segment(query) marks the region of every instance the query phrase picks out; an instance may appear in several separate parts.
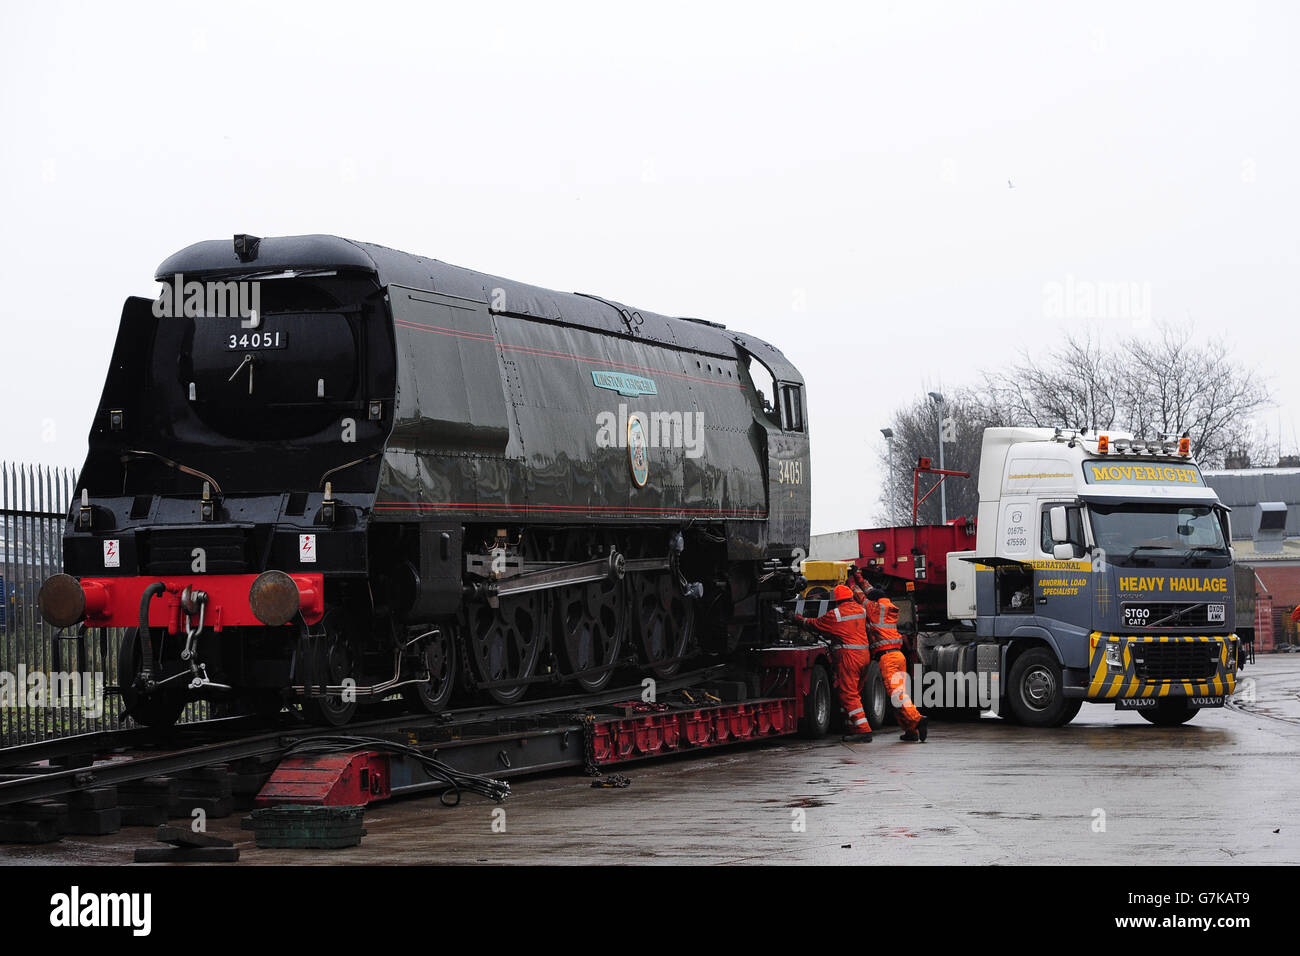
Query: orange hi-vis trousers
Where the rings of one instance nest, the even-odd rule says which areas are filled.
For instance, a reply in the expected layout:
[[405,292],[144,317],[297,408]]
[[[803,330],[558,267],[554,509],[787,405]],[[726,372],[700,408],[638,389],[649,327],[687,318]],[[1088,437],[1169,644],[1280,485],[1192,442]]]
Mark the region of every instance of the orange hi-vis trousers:
[[879,656],[880,670],[884,685],[894,708],[899,725],[907,732],[915,731],[922,717],[906,692],[906,659],[902,652],[897,650],[890,650]]
[[873,732],[866,717],[861,695],[863,677],[870,661],[870,653],[867,646],[843,645],[836,653],[836,670],[835,685],[842,706],[847,715],[846,732],[864,734]]

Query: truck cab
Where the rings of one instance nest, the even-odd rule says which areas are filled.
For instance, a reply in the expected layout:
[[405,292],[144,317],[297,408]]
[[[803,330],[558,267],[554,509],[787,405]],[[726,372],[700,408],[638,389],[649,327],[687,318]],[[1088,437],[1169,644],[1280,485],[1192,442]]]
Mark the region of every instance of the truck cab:
[[965,622],[967,628],[917,643],[921,662],[940,671],[968,667],[971,649],[1000,689],[986,704],[1029,726],[1051,726],[1070,722],[1085,701],[1134,710],[1157,725],[1182,724],[1203,707],[1219,707],[1234,690],[1240,646],[1234,633],[1234,582],[1229,513],[1202,478],[1185,437],[1142,440],[1115,431],[1093,435],[1057,429],[991,428],[984,433],[979,477],[978,528],[974,551],[947,553],[947,616],[951,622]]

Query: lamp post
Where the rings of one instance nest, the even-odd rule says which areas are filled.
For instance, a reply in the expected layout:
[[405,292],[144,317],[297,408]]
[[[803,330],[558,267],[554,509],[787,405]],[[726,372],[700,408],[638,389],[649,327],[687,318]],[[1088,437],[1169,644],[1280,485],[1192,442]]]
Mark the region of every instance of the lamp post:
[[888,449],[890,510],[891,523],[897,526],[896,500],[895,495],[893,456],[893,440],[894,434],[891,428],[886,427],[880,430],[887,442]]
[[[944,396],[938,392],[928,392],[929,396],[935,403],[938,409],[938,431],[939,447],[938,454],[940,470],[944,470],[943,429],[943,416]],[[946,505],[946,491],[941,481],[940,489],[941,523],[945,525],[947,520]]]

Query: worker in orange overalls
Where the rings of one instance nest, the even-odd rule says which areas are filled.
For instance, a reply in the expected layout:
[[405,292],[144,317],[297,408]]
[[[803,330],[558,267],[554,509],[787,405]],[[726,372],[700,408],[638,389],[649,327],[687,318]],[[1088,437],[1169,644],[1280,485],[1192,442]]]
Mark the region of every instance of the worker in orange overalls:
[[870,661],[865,609],[859,602],[861,594],[844,585],[837,585],[832,593],[833,607],[815,620],[795,615],[794,620],[799,624],[812,627],[829,637],[835,647],[834,657],[836,664],[835,687],[849,724],[849,732],[844,735],[844,740],[854,742],[870,742],[873,736],[861,697],[862,678]]
[[[864,594],[864,602],[867,618],[870,652],[879,663],[881,676],[900,725],[905,730],[899,740],[910,742],[925,742],[928,735],[928,719],[917,710],[906,691],[906,658],[902,652],[903,640],[897,628],[899,610],[881,589],[873,587]],[[851,579],[862,580],[855,567],[850,573]]]

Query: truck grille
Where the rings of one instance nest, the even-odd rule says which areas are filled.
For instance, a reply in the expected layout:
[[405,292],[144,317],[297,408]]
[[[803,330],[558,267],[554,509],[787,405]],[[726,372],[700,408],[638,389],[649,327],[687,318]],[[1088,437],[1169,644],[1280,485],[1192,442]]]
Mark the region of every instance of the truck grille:
[[1133,642],[1131,649],[1137,679],[1147,681],[1197,681],[1206,680],[1214,676],[1218,665],[1220,645],[1216,642],[1190,641],[1148,642]]
[[140,562],[143,574],[193,574],[194,548],[204,549],[207,573],[225,573],[245,571],[251,567],[247,551],[248,537],[243,528],[203,528],[197,527],[178,530],[156,530],[137,536],[137,542],[144,538]]

